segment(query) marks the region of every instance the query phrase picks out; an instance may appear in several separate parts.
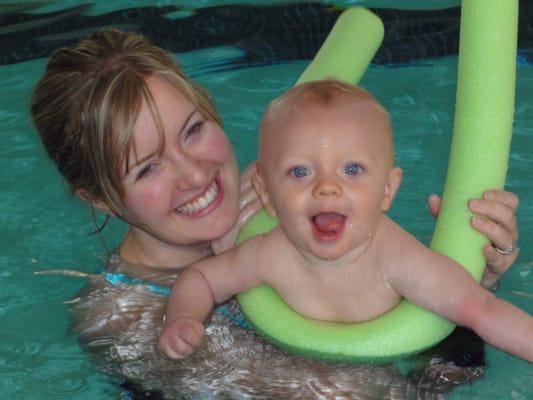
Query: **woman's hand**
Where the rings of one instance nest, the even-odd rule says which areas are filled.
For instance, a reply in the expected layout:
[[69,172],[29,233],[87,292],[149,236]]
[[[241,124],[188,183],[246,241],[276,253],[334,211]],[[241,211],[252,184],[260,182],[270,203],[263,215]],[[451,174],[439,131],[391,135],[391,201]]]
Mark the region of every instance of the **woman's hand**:
[[[486,288],[492,288],[501,276],[511,267],[518,255],[518,249],[516,244],[518,239],[516,216],[519,200],[515,194],[501,190],[491,190],[484,193],[482,199],[471,199],[468,204],[470,210],[476,214],[487,218],[472,217],[471,224],[475,229],[486,236],[491,243],[484,246],[484,254],[486,261],[486,267],[480,283]],[[440,209],[441,198],[433,194],[428,201],[429,210],[433,216],[437,216]]]
[[257,170],[255,162],[248,166],[241,176],[239,203],[239,215],[236,224],[222,237],[213,241],[211,245],[214,253],[218,254],[234,246],[235,241],[240,230],[262,207],[261,202],[251,184],[251,177]]

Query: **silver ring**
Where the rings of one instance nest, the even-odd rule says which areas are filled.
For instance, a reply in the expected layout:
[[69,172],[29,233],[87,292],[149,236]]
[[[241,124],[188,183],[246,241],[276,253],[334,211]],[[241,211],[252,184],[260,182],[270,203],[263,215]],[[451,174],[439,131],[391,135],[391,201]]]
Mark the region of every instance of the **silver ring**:
[[519,249],[517,246],[513,245],[509,246],[511,247],[503,248],[501,248],[497,246],[493,246],[497,252],[503,255],[507,255],[520,252],[519,251]]

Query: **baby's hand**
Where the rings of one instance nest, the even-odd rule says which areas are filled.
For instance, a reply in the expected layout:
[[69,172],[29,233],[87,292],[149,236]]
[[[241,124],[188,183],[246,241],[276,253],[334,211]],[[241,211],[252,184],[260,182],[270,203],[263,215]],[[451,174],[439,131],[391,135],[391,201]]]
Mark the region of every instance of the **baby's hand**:
[[179,317],[171,321],[164,329],[158,341],[158,350],[167,357],[174,360],[184,358],[192,354],[201,343],[204,335],[204,327],[202,323],[190,317],[186,316],[184,317]]

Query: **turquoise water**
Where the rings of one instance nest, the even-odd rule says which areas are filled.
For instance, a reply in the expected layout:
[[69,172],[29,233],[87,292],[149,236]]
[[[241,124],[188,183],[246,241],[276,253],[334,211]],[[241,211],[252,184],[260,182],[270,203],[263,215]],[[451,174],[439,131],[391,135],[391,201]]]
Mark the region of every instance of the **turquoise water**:
[[[105,247],[112,248],[120,241],[125,226],[115,220],[105,231],[102,238],[87,234],[94,228],[91,213],[81,202],[70,198],[64,184],[42,149],[27,112],[31,90],[44,68],[45,58],[0,67],[0,185],[2,189],[0,200],[0,391],[2,398],[25,399],[95,399],[120,397],[121,393],[114,383],[94,370],[68,331],[67,301],[82,287],[83,280],[54,276],[35,276],[34,271],[55,268],[65,268],[91,272],[101,265],[105,256]],[[429,193],[440,193],[443,187],[454,110],[457,57],[422,60],[404,67],[371,66],[361,83],[375,94],[389,110],[394,123],[398,163],[405,170],[405,179],[392,212],[402,225],[426,242],[430,239],[434,223],[424,207]],[[226,130],[234,144],[241,167],[254,160],[256,152],[256,129],[259,118],[267,102],[292,85],[308,63],[304,60],[272,65],[209,73],[205,67],[217,59],[231,58],[239,51],[228,47],[207,49],[177,55],[183,62],[186,70],[212,93],[222,113]],[[533,182],[530,172],[533,168],[533,69],[527,65],[518,65],[515,126],[506,188],[520,195],[519,221],[521,254],[516,264],[502,281],[497,295],[533,313],[533,250],[529,244],[533,235]],[[533,399],[531,365],[487,346],[487,368],[484,377],[473,384],[459,387],[448,397],[452,399]],[[91,13],[110,12],[110,2],[102,2]],[[135,1],[135,5],[168,5],[176,2]],[[56,9],[82,3],[71,1],[51,3]],[[431,1],[431,6],[440,7],[457,2]],[[395,2],[373,1],[366,4],[389,6]],[[205,6],[208,2],[195,2],[196,6]],[[337,4],[356,4],[352,1]]]

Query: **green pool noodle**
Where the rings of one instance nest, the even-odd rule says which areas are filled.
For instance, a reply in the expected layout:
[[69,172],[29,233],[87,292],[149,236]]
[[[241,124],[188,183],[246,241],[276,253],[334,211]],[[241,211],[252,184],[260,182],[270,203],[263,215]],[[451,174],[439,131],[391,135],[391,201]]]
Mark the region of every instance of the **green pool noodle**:
[[[449,255],[463,265],[479,280],[485,263],[480,249],[486,241],[469,227],[470,215],[466,207],[467,199],[478,196],[485,190],[502,186],[505,176],[512,126],[516,51],[517,1],[504,2],[497,0],[483,1],[463,1],[456,117],[450,164],[442,206],[432,245],[433,250]],[[453,324],[404,300],[390,312],[374,320],[356,324],[332,323],[308,319],[291,310],[270,286],[263,285],[238,295],[243,311],[257,330],[269,340],[290,352],[320,359],[354,362],[381,362],[415,353],[433,346],[447,336],[453,329]],[[278,222],[262,211],[242,229],[238,239],[239,243],[250,237],[271,230]],[[349,70],[336,71],[340,76],[332,75],[325,64],[323,68],[313,67],[315,72],[299,82],[330,77],[356,83],[361,76],[367,66],[362,66],[357,74],[350,75]],[[351,31],[343,31],[341,37],[329,36],[330,43],[352,37]],[[477,169],[488,164],[483,172],[487,179],[478,180]],[[464,234],[463,239],[455,240],[457,225]],[[338,56],[329,52],[327,64],[338,65],[330,59]],[[312,63],[321,64],[320,51]],[[470,140],[461,139],[465,129]],[[343,62],[357,63],[356,57]],[[496,175],[493,170],[497,166],[502,168]],[[367,26],[366,35],[373,35]],[[475,157],[472,149],[479,149]],[[380,28],[374,27],[376,36]],[[485,101],[493,105],[488,109]]]
[[483,273],[485,263],[482,248],[488,242],[487,238],[472,229],[469,222],[472,215],[467,207],[467,200],[474,198],[480,198],[485,190],[503,188],[507,171],[514,110],[518,13],[518,0],[463,0],[461,20],[455,120],[447,175],[441,209],[431,244],[431,248],[450,257],[463,266],[479,281]]
[[370,11],[361,7],[354,7],[346,10],[339,16],[330,33],[312,61],[301,75],[296,84],[317,80],[332,78],[350,83],[357,83],[361,79],[382,42],[384,34],[384,28],[380,19]]

